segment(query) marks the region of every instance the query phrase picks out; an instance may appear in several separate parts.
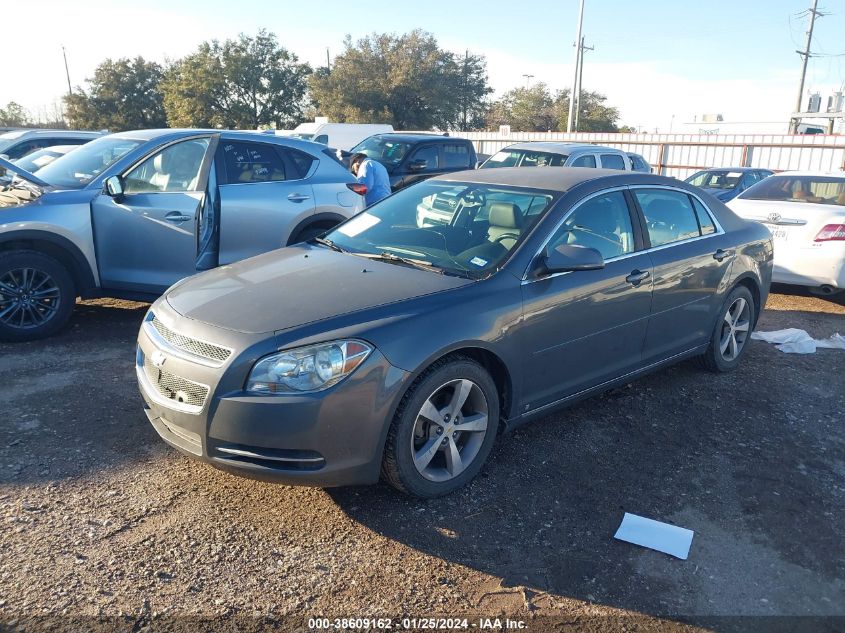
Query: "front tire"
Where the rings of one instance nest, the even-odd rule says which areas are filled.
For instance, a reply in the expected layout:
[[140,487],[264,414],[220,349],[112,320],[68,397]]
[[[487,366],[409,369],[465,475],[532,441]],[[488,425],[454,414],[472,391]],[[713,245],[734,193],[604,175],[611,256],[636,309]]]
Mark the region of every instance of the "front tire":
[[746,349],[753,327],[756,322],[756,308],[750,291],[744,286],[737,286],[729,294],[721,309],[711,337],[710,343],[706,351],[701,358],[704,367],[712,372],[721,373],[733,371],[737,368]]
[[48,255],[39,252],[21,250],[0,254],[0,340],[10,342],[28,341],[48,337],[64,327],[71,315],[75,304],[76,292],[72,277],[61,263]]
[[452,357],[437,362],[418,378],[403,397],[389,429],[382,467],[383,478],[400,491],[419,497],[432,498],[447,494],[465,485],[477,475],[492,450],[499,424],[499,395],[495,384],[487,371],[475,361],[464,357]]

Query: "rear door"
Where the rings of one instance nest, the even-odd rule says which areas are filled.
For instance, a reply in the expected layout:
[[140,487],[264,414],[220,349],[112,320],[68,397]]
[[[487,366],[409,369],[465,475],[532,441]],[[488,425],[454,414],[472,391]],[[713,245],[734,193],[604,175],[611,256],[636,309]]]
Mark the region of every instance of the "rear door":
[[728,276],[735,253],[727,237],[699,198],[677,189],[647,186],[632,186],[631,190],[638,205],[654,272],[652,311],[644,348],[644,363],[649,364],[686,351],[709,340],[716,313],[721,306],[722,296],[719,292]]
[[230,263],[287,245],[292,228],[315,212],[315,201],[310,179],[317,166],[317,160],[309,154],[277,143],[222,139],[217,154],[221,211],[220,234],[220,264]]
[[197,257],[198,225],[218,135],[201,134],[175,141],[157,149],[122,174],[124,194],[117,198],[101,193],[91,202],[96,253],[101,283],[104,288],[146,293],[159,293],[180,279],[196,272]]

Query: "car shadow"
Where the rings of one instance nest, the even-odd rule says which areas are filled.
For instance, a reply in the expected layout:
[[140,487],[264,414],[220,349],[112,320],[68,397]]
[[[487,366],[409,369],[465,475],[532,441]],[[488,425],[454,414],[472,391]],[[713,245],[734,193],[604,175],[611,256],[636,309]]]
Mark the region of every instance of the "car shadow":
[[55,336],[39,341],[0,345],[0,404],[4,411],[0,427],[0,483],[25,484],[71,477],[116,466],[143,457],[156,442],[155,433],[144,416],[134,372],[135,342],[147,305],[113,300],[79,302],[69,325]]
[[[500,438],[484,470],[471,485],[447,497],[430,500],[411,499],[383,485],[369,489],[339,489],[328,492],[346,514],[376,532],[428,554],[500,578],[501,589],[526,588],[535,596],[565,596],[667,618],[703,613],[762,613],[780,566],[834,580],[841,570],[824,554],[843,534],[822,515],[836,504],[829,480],[830,465],[820,463],[816,438],[794,434],[794,417],[807,403],[783,395],[795,392],[794,375],[780,369],[785,361],[764,344],[754,342],[743,365],[733,374],[717,375],[701,371],[694,361],[685,362],[581,403]],[[688,562],[612,538],[626,511],[696,531]],[[796,547],[792,516],[801,508],[805,545]],[[812,463],[819,470],[803,477],[794,466]],[[801,584],[786,573],[776,582]],[[760,554],[760,564],[737,561]],[[767,544],[759,553],[753,549],[759,539]],[[489,607],[480,591],[478,608]],[[747,596],[761,591],[760,603]],[[787,600],[776,608],[793,609]]]

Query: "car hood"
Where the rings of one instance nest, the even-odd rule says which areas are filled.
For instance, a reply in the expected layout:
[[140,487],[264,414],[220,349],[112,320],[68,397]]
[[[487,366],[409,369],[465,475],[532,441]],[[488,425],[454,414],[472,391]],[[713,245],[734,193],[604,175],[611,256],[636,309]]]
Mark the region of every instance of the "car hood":
[[278,250],[199,274],[175,285],[166,295],[169,305],[183,316],[218,327],[246,333],[266,333],[277,332],[318,321],[459,287],[474,282],[463,278],[438,274],[401,265],[366,259],[316,246],[301,245]]

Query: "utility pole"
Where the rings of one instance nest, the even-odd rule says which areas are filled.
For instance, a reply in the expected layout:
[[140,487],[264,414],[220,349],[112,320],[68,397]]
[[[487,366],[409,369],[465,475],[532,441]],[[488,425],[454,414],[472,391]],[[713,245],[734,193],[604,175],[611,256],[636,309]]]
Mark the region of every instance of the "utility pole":
[[465,49],[465,56],[462,76],[463,82],[463,89],[461,97],[462,119],[462,124],[461,131],[467,131],[468,127],[468,114],[467,109],[468,103],[468,61],[469,53],[468,49]]
[[593,51],[595,47],[586,47],[584,43],[584,38],[582,37],[580,44],[580,50],[577,81],[577,87],[575,111],[574,132],[578,131],[580,116],[582,89],[583,66],[584,56],[584,52],[588,50]]
[[63,54],[65,70],[66,70],[66,75],[68,87],[68,96],[72,96],[71,80],[70,79],[67,60],[65,48],[66,47],[62,46],[62,50]]
[[530,79],[534,77],[534,75],[530,74],[525,74],[521,75],[526,79],[526,90],[530,85]]
[[328,72],[330,73],[330,58],[329,47],[326,48],[327,71]]
[[570,95],[570,100],[567,124],[567,132],[573,132],[574,109],[579,73],[579,69],[581,54],[581,49],[583,20],[585,0],[580,0],[580,5],[576,47],[575,72],[572,89]]
[[[811,45],[815,19],[825,15],[817,10],[818,0],[813,0],[813,7],[809,9],[810,15],[810,20],[805,50],[801,51],[796,51],[802,58],[802,70],[795,110],[796,114],[802,111],[802,101],[808,61],[811,56]],[[798,117],[792,117],[790,124],[790,133],[795,134],[800,120]]]

